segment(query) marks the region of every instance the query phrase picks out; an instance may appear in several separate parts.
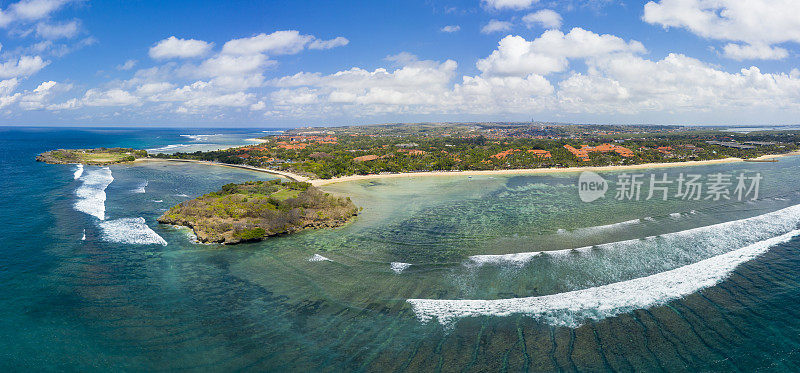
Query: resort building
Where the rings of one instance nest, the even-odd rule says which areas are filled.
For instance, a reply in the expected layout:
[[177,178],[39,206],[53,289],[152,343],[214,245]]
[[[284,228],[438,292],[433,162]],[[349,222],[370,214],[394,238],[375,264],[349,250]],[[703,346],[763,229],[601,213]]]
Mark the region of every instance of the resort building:
[[374,160],[380,158],[376,155],[363,155],[365,156],[361,156],[353,158],[354,161],[359,162],[369,161]]
[[634,153],[629,149],[618,145],[610,144],[602,144],[595,147],[593,147],[586,145],[581,145],[580,149],[573,147],[569,145],[564,145],[565,148],[578,158],[583,161],[589,161],[589,153],[594,152],[600,152],[604,153],[611,152],[615,152],[621,156],[626,157],[633,157]]
[[[536,149],[531,150],[527,150],[527,152],[532,154],[540,158],[551,158],[551,153],[548,151]],[[511,149],[504,151],[491,156],[491,158],[502,159],[516,152],[523,151],[520,149]]]

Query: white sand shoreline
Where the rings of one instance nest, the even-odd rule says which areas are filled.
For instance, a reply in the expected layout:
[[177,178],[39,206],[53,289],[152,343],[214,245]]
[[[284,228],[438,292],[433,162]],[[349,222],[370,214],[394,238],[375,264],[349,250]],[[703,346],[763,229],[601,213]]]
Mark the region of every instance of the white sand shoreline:
[[[272,174],[284,177],[294,181],[301,181],[308,182],[315,186],[322,186],[337,183],[388,178],[444,176],[466,176],[544,174],[557,173],[570,173],[588,171],[596,172],[660,168],[680,167],[742,162],[746,160],[739,158],[730,158],[696,161],[650,163],[631,165],[591,166],[581,167],[553,168],[518,169],[490,170],[440,171],[355,175],[326,179],[313,179],[290,172],[261,168],[245,165],[236,165],[205,161],[180,159],[145,158],[136,161],[166,161],[196,163],[217,166],[237,168]],[[764,155],[752,160],[763,160],[794,155],[800,155],[800,151],[782,154]]]
[[[631,165],[592,166],[580,167],[554,168],[518,169],[490,170],[441,171],[439,171],[360,175],[355,175],[326,179],[316,179],[308,181],[313,185],[320,186],[337,183],[364,180],[386,178],[440,176],[468,176],[491,175],[543,174],[556,173],[565,173],[589,171],[595,172],[659,168],[694,166],[740,162],[746,161],[741,158],[726,158],[722,159],[695,161],[651,163]],[[782,154],[766,155],[751,159],[756,161],[794,155],[800,155],[800,151]]]
[[294,181],[303,181],[310,182],[310,179],[307,177],[284,171],[260,168],[247,165],[237,165],[206,161],[185,159],[157,158],[142,158],[135,161],[136,162],[179,162],[201,164],[213,166],[236,168],[271,174],[284,177]]

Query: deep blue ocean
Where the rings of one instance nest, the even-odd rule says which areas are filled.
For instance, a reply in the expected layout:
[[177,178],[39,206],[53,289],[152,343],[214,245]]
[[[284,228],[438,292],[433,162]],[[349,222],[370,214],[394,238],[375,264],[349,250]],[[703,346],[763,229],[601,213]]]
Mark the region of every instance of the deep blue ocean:
[[760,172],[764,178],[756,201],[649,201],[621,203],[608,197],[586,205],[577,198],[574,174],[514,176],[452,176],[371,180],[330,185],[324,190],[350,196],[363,209],[355,222],[341,229],[312,231],[236,246],[198,244],[188,229],[159,225],[155,219],[173,204],[216,190],[225,183],[274,178],[264,173],[198,164],[150,162],[107,167],[43,164],[35,161],[36,154],[56,148],[130,147],[163,151],[207,149],[248,144],[246,139],[263,135],[262,130],[191,129],[0,128],[0,170],[2,177],[0,220],[0,370],[5,371],[720,371],[799,371],[800,363],[800,157],[786,157],[775,163],[736,163],[642,171],[668,173]]

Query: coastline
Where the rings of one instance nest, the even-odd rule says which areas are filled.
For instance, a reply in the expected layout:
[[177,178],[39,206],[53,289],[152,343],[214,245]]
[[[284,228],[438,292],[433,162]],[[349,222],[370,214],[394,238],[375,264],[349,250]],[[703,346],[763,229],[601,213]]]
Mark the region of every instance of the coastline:
[[[501,175],[545,174],[558,173],[565,173],[589,171],[593,172],[679,167],[744,162],[743,158],[729,158],[709,160],[676,162],[647,163],[631,165],[590,166],[582,167],[521,169],[487,170],[441,171],[433,171],[398,173],[359,175],[353,175],[328,179],[313,179],[289,172],[255,167],[246,165],[236,165],[197,160],[177,159],[145,158],[134,161],[139,162],[146,161],[185,162],[243,169],[271,174],[283,177],[293,181],[308,182],[317,187],[337,183],[356,181],[389,178],[443,176],[468,176]],[[800,150],[783,154],[770,154],[750,159],[753,160],[763,160],[796,155],[800,155]]]
[[147,158],[142,158],[133,162],[180,162],[201,164],[213,166],[236,168],[266,173],[284,177],[292,181],[311,182],[309,178],[289,172],[267,169],[246,165],[241,165],[227,164],[215,162],[185,159]]
[[[721,159],[694,161],[650,163],[631,165],[594,166],[578,167],[554,168],[516,169],[494,170],[437,171],[360,175],[355,175],[326,179],[315,179],[308,181],[315,186],[322,186],[336,183],[385,178],[412,177],[443,176],[466,176],[499,175],[543,174],[558,173],[564,173],[590,171],[610,171],[677,167],[694,166],[741,162],[745,162],[743,158],[725,158]],[[762,160],[795,155],[800,155],[800,151],[781,154],[770,154],[757,157],[751,160]]]

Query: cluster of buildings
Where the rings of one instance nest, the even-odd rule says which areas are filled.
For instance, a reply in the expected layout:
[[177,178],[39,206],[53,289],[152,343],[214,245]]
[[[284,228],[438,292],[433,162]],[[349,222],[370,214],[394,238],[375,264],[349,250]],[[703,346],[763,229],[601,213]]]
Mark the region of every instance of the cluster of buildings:
[[[527,152],[539,158],[551,158],[551,152],[544,150],[534,149],[532,150],[527,150]],[[491,158],[499,159],[503,159],[512,154],[518,152],[523,151],[520,149],[509,149],[491,156]]]
[[283,135],[277,137],[283,141],[278,141],[278,148],[293,150],[305,149],[309,144],[334,144],[338,143],[338,137],[329,135],[324,136],[302,135]]
[[634,155],[633,151],[625,147],[613,144],[602,144],[594,147],[586,145],[581,145],[581,148],[575,148],[569,145],[563,145],[566,149],[582,161],[590,161],[589,153],[596,152],[600,152],[604,153],[611,152],[615,152],[621,156],[626,157],[633,157]]

